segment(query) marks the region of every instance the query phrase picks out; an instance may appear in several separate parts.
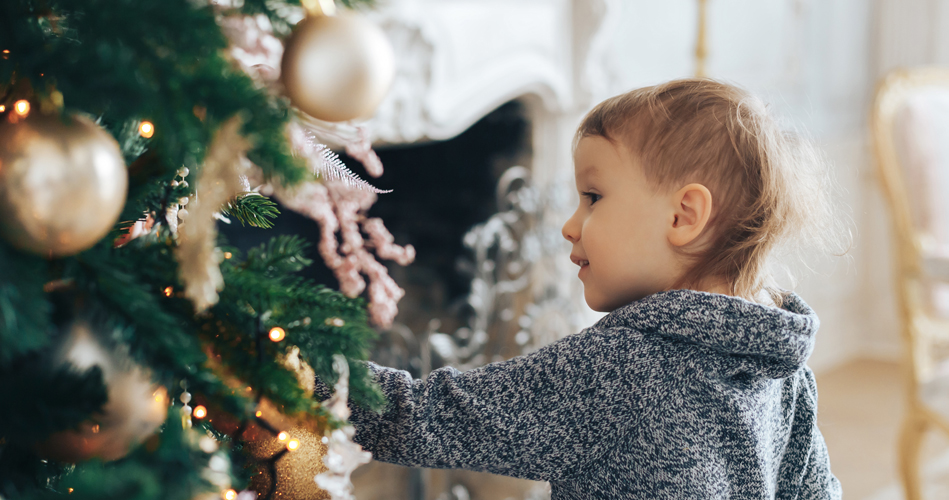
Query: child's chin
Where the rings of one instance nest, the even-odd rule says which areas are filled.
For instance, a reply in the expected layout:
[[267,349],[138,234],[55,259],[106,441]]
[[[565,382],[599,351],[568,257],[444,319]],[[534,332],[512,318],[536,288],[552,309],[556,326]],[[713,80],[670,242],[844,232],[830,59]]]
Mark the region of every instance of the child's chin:
[[593,310],[593,311],[606,313],[610,312],[615,309],[611,304],[607,304],[606,301],[596,298],[585,295],[585,300],[589,308]]

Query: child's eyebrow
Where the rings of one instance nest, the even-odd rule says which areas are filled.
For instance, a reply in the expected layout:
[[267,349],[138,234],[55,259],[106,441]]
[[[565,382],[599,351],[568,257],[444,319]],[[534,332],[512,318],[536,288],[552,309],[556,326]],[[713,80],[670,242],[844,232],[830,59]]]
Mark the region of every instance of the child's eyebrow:
[[589,179],[598,177],[599,170],[595,164],[588,164],[584,166],[577,170],[576,175],[577,178],[584,178]]

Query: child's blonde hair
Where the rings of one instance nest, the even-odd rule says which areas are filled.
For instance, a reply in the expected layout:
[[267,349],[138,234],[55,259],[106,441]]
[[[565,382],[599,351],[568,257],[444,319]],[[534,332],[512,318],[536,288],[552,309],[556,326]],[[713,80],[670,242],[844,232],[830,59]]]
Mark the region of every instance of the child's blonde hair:
[[599,136],[626,147],[640,158],[647,179],[660,189],[677,189],[688,183],[696,182],[705,185],[713,195],[713,210],[708,227],[711,233],[708,245],[699,252],[690,254],[691,266],[677,286],[695,285],[709,278],[722,280],[732,287],[731,294],[755,300],[764,289],[779,306],[783,298],[773,283],[768,264],[774,248],[791,236],[809,236],[825,244],[836,237],[827,233],[834,230],[833,212],[827,191],[827,171],[819,154],[807,142],[780,130],[761,100],[734,86],[709,79],[682,79],[636,90],[605,100],[586,115],[578,129],[575,143],[586,136]]

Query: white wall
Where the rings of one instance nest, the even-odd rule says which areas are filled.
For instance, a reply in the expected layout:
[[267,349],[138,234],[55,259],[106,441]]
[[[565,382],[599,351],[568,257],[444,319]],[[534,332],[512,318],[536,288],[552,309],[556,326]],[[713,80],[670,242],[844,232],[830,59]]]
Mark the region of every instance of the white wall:
[[[891,290],[888,221],[876,180],[868,139],[867,116],[877,75],[882,69],[878,10],[885,6],[866,0],[708,0],[708,75],[743,86],[763,97],[788,125],[805,131],[826,151],[841,189],[841,201],[850,208],[842,215],[852,217],[855,234],[854,246],[846,258],[811,256],[805,262],[814,270],[808,272],[798,261],[789,264],[800,278],[796,290],[820,314],[822,325],[811,366],[820,372],[860,356],[879,356],[896,359],[900,352],[895,307]],[[609,53],[609,60],[615,67],[616,80],[610,85],[612,95],[631,88],[693,75],[697,12],[697,0],[622,0],[620,16]],[[900,58],[890,55],[887,64]]]

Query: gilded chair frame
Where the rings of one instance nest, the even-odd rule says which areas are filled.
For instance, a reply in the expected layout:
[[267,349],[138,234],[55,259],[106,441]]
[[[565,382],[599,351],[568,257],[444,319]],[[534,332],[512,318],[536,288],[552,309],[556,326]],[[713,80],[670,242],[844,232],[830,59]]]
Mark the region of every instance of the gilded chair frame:
[[921,396],[922,387],[933,378],[936,368],[931,356],[934,344],[949,341],[949,322],[933,315],[926,294],[926,282],[934,280],[949,281],[949,262],[925,254],[927,235],[913,223],[911,200],[904,168],[901,164],[894,134],[896,116],[911,95],[925,88],[942,87],[949,93],[949,68],[923,67],[924,68],[894,70],[881,80],[877,88],[870,118],[875,157],[882,186],[891,209],[893,228],[895,263],[895,281],[902,334],[905,347],[904,359],[907,385],[907,405],[899,443],[899,470],[907,500],[920,500],[922,496],[920,472],[920,446],[925,433],[930,428],[941,430],[949,436],[949,420],[926,403]]

